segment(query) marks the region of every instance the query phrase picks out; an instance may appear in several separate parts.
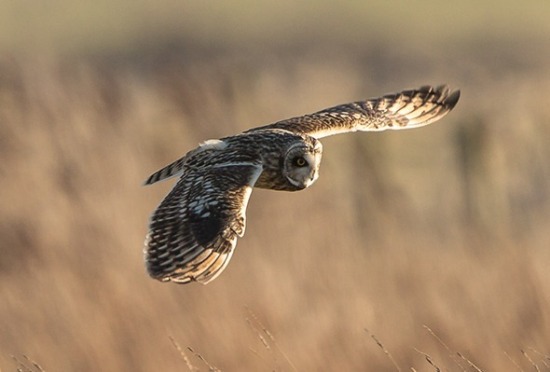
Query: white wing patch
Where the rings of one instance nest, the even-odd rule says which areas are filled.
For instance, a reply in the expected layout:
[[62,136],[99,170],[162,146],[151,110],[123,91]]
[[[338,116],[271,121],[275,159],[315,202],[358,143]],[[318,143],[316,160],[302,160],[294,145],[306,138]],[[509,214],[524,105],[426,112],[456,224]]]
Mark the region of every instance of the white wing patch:
[[211,139],[203,142],[199,145],[199,149],[204,150],[222,150],[226,148],[227,147],[227,143],[221,140],[217,139]]

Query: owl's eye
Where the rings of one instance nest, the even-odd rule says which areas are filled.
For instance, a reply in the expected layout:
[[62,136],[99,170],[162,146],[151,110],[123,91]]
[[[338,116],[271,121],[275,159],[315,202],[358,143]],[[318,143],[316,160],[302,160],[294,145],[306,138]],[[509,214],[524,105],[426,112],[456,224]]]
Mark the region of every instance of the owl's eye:
[[293,162],[295,166],[299,167],[303,167],[307,165],[308,164],[306,160],[302,157],[301,156],[293,159]]

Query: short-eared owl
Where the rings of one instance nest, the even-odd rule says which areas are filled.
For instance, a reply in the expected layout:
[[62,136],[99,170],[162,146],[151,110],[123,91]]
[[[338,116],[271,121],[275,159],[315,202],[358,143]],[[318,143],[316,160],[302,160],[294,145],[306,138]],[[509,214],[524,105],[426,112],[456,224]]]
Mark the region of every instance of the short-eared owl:
[[146,186],[174,176],[179,176],[177,183],[154,212],[151,218],[149,231],[145,243],[145,259],[148,272],[153,278],[180,283],[195,281],[205,284],[213,280],[224,270],[234,251],[238,237],[242,237],[245,230],[246,208],[253,187],[289,191],[303,190],[313,184],[318,176],[322,153],[322,145],[318,138],[341,133],[360,131],[377,131],[420,127],[437,121],[454,108],[461,94],[458,90],[451,92],[447,86],[436,87],[425,86],[415,90],[409,90],[372,99],[340,105],[311,114],[282,121],[249,130],[243,133],[217,140],[208,140],[189,152],[185,156],[153,174],[145,182]]

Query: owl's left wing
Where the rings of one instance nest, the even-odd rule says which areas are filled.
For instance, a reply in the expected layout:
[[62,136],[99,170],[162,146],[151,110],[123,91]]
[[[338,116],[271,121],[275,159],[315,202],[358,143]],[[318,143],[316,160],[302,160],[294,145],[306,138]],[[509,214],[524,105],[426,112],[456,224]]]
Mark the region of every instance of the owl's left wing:
[[382,97],[340,105],[311,114],[281,121],[268,125],[250,130],[251,131],[263,129],[282,129],[297,133],[309,135],[316,138],[320,138],[336,134],[359,131],[379,131],[391,129],[401,129],[424,126],[440,119],[453,109],[460,97],[460,90],[452,91],[447,86],[443,85],[436,88],[429,86],[424,86],[418,89],[408,90],[393,94],[389,94]]
[[152,215],[148,234],[145,243],[145,255],[147,270],[152,277],[162,281],[171,281],[182,283],[197,281],[205,284],[216,278],[225,268],[231,257],[237,242],[237,238],[243,236],[245,229],[245,212],[252,189],[262,171],[261,163],[229,163],[210,166],[199,169],[186,169],[174,188],[166,197]]

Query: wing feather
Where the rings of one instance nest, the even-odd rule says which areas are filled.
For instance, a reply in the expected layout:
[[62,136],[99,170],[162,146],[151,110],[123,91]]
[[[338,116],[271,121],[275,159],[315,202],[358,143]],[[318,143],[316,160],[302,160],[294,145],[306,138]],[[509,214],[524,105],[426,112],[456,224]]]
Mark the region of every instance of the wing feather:
[[358,131],[376,131],[401,129],[424,126],[439,120],[454,108],[460,97],[460,90],[452,91],[445,85],[436,88],[429,86],[424,86],[418,89],[408,90],[398,93],[386,95],[382,97],[340,105],[311,114],[285,120],[250,130],[251,131],[269,129],[283,129],[295,133],[304,134],[319,138],[337,134]]
[[196,281],[206,284],[216,278],[224,270],[232,255],[238,238],[243,236],[246,223],[246,208],[252,189],[263,169],[259,163],[241,163],[235,164],[227,163],[208,167],[201,169],[185,169],[181,178],[151,216],[150,229],[145,242],[145,256],[148,272],[152,277],[162,281],[173,281],[179,283],[186,283]]

